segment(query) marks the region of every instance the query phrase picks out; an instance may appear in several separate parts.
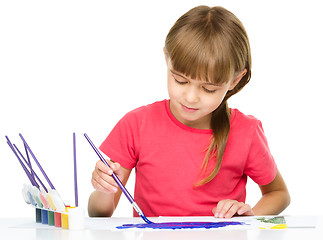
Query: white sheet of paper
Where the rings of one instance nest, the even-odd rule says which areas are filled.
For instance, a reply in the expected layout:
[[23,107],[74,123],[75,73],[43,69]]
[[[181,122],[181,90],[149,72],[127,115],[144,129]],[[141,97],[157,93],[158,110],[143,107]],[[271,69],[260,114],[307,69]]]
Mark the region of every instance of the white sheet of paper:
[[[234,229],[239,230],[243,229],[244,230],[265,228],[267,229],[274,225],[266,223],[257,220],[257,218],[264,216],[253,216],[251,217],[234,217],[230,219],[222,219],[211,217],[153,217],[148,219],[156,223],[169,222],[222,222],[227,221],[242,222],[246,224],[240,225],[229,226],[218,228],[204,229],[177,229],[173,231],[180,231],[187,230],[185,231],[226,230],[232,230]],[[164,231],[161,229],[140,229],[136,228],[124,229],[118,229],[115,227],[120,226],[127,224],[142,224],[146,223],[139,217],[135,218],[126,218],[113,217],[109,218],[86,218],[85,225],[86,229],[99,230],[126,231]],[[287,224],[287,228],[315,228],[317,225],[317,217],[313,216],[284,216]],[[31,222],[28,222],[11,227],[18,228],[55,229],[55,227],[39,223]],[[274,216],[266,216],[269,218],[276,217]]]
[[[222,222],[227,221],[242,222],[246,224],[240,225],[228,226],[220,228],[204,229],[184,229],[187,230],[226,230],[230,230],[235,229],[239,230],[244,229],[257,229],[264,228],[268,229],[277,224],[264,223],[258,220],[259,216],[254,216],[250,217],[234,217],[230,219],[222,219],[211,217],[166,217],[150,218],[148,219],[156,223],[169,222]],[[98,218],[94,219],[89,219],[88,223],[88,227],[92,229],[106,229],[120,231],[120,230],[115,227],[120,226],[127,224],[144,224],[144,221],[140,218],[112,218],[114,217],[102,219]],[[288,227],[295,228],[310,228],[316,227],[316,217],[312,216],[299,216],[295,217],[289,216],[285,218]],[[141,231],[162,230],[160,229],[145,229],[131,228],[129,229],[121,229],[121,231],[128,231],[130,230]],[[267,216],[267,218],[272,218],[276,216]]]

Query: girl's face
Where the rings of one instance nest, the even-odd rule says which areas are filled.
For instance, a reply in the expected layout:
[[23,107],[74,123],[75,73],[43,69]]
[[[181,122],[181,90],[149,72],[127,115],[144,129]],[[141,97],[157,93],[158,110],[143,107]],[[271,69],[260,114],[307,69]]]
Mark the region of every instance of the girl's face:
[[213,111],[218,108],[225,96],[228,90],[232,90],[244,75],[246,71],[242,71],[237,77],[225,84],[221,85],[216,85],[211,83],[189,78],[173,70],[169,60],[168,63],[168,91],[170,99],[170,108],[176,119],[187,126],[199,129],[210,129],[211,117]]

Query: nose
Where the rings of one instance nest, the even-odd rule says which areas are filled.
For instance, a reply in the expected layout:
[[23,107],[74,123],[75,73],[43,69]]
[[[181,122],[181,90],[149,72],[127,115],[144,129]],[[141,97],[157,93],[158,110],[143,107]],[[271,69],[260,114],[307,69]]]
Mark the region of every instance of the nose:
[[185,97],[187,102],[190,103],[197,103],[199,100],[199,96],[198,91],[195,86],[191,86],[189,87],[188,87],[185,93]]

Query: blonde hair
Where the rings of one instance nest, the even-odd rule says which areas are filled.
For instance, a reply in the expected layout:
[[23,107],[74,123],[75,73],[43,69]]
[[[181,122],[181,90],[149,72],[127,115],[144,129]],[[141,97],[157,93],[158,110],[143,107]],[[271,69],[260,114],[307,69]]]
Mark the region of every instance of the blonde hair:
[[173,69],[193,79],[198,79],[218,84],[224,84],[231,80],[246,68],[246,73],[233,90],[228,91],[223,101],[217,109],[212,113],[211,124],[213,135],[210,144],[207,149],[203,163],[200,170],[205,173],[211,158],[216,161],[215,167],[209,175],[197,183],[196,186],[205,184],[211,181],[216,176],[220,169],[230,129],[230,109],[228,108],[227,101],[230,97],[239,91],[249,82],[251,75],[251,55],[248,37],[243,25],[237,17],[229,11],[221,7],[198,6],[192,9],[179,18],[170,30],[165,41],[165,48],[166,54],[172,65]]

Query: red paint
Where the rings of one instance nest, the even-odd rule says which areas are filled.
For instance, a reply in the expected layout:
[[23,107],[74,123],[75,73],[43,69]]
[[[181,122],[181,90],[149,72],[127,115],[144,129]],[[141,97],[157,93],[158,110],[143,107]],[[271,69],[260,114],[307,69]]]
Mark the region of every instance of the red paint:
[[61,227],[61,213],[57,212],[56,211],[54,215],[55,221],[55,227]]

